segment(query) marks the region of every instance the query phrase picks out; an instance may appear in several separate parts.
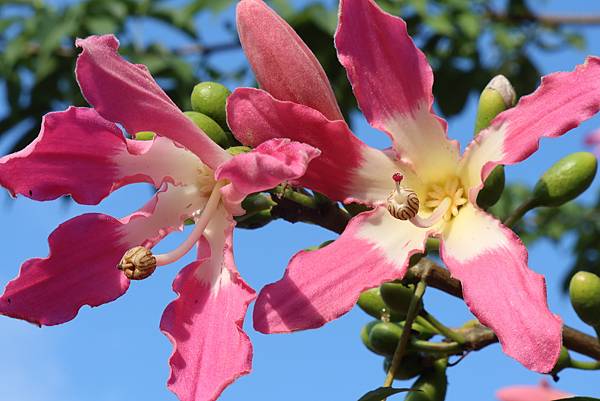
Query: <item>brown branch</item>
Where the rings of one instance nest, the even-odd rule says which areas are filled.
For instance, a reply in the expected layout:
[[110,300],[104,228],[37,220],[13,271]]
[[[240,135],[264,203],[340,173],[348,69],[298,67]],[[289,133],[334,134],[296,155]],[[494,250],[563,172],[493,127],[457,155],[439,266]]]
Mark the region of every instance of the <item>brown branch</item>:
[[[426,279],[428,286],[435,288],[454,296],[462,299],[462,288],[459,281],[451,277],[450,273],[445,269],[425,257],[418,263],[409,269],[405,279],[416,282],[420,280],[426,270],[426,266],[429,266],[429,272]],[[581,332],[565,325],[563,328],[563,342],[564,346],[571,350],[598,360],[600,360],[600,343],[596,338]],[[464,335],[472,337],[466,338],[473,350],[480,349],[497,341],[491,330],[487,329],[479,332],[466,331]]]

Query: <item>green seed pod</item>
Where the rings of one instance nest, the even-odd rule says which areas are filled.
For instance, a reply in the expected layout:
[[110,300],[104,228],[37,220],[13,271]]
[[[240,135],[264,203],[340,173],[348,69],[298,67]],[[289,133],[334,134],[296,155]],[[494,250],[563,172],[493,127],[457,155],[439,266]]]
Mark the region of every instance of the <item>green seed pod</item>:
[[260,193],[256,193],[248,196],[243,200],[241,206],[247,213],[251,213],[264,210],[268,210],[277,204],[267,195]]
[[252,149],[248,147],[244,146],[234,146],[228,148],[227,151],[230,155],[235,156],[241,154],[250,152]]
[[397,282],[389,282],[381,285],[380,290],[381,296],[386,305],[395,313],[399,316],[403,316],[405,318],[414,293],[414,285],[405,286],[404,284]]
[[247,214],[240,216],[236,216],[235,219],[237,223],[237,228],[256,229],[264,226],[274,220],[270,210],[263,210],[251,214]]
[[370,322],[363,326],[360,332],[360,336],[362,341],[366,348],[373,352],[377,354],[379,354],[372,346],[369,339],[369,335],[373,327],[380,322],[379,320],[375,320]]
[[515,105],[516,101],[516,94],[514,89],[506,77],[497,74],[488,84],[480,96],[475,126],[475,137],[481,131],[489,126],[493,119],[502,112]]
[[403,330],[399,325],[391,322],[385,322],[381,321],[372,327],[369,334],[369,342],[372,348],[379,354],[392,356],[395,351]]
[[600,328],[600,277],[592,273],[588,272],[580,271],[573,276],[570,282],[569,289],[570,297],[572,305],[577,314],[582,321],[591,326],[596,328]]
[[[424,364],[426,359],[421,354],[417,353],[410,353],[404,356],[398,369],[395,373],[394,379],[399,380],[408,380],[413,378],[420,374],[425,368]],[[391,358],[384,358],[384,363],[383,367],[385,372],[388,373],[391,363]]]
[[363,292],[360,296],[357,303],[362,310],[373,317],[380,319],[395,321],[399,321],[403,319],[403,316],[396,313],[390,310],[381,297],[380,288],[376,287]]
[[561,349],[560,355],[558,360],[555,366],[551,372],[551,375],[555,375],[564,369],[565,369],[571,366],[571,360],[570,355],[567,348],[563,346]]
[[224,130],[213,119],[206,115],[199,112],[191,111],[183,112],[188,118],[194,122],[194,124],[204,131],[213,141],[223,148],[227,148],[230,144],[229,139]]
[[138,132],[134,135],[134,139],[139,140],[153,140],[156,136],[156,134],[154,132],[150,131],[141,131],[139,132]]
[[444,401],[448,383],[446,373],[447,359],[441,359],[434,362],[433,366],[429,369],[425,370],[418,380],[413,384],[412,389],[421,391],[409,392],[405,398],[405,401]]
[[594,179],[597,169],[597,160],[594,154],[587,152],[578,152],[569,155],[558,161],[545,172],[535,186],[533,192],[533,200],[536,205],[554,207],[559,206],[569,201],[574,199],[587,189]]
[[210,117],[218,123],[222,128],[227,128],[226,115],[226,103],[228,96],[232,93],[224,85],[214,82],[207,82],[198,83],[193,89],[191,97],[191,104],[194,111],[202,113]]
[[477,195],[477,203],[482,209],[487,209],[497,203],[500,198],[505,187],[505,175],[504,166],[496,166],[491,172],[484,182],[484,186]]

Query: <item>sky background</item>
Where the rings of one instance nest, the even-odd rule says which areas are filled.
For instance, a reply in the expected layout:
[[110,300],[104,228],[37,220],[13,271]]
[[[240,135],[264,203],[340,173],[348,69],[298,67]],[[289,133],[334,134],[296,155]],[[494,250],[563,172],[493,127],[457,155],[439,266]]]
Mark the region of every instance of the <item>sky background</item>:
[[[0,317],[0,400],[29,401],[92,401],[177,400],[165,387],[171,344],[157,329],[163,309],[176,296],[171,290],[171,283],[179,269],[191,261],[191,254],[177,263],[158,270],[150,279],[133,283],[127,294],[114,302],[97,308],[84,307],[73,321],[60,326],[40,328],[14,319]],[[320,329],[285,335],[264,335],[253,331],[249,317],[244,326],[254,345],[254,372],[231,385],[219,399],[224,401],[243,400],[357,400],[364,392],[383,384],[382,358],[367,351],[360,342],[359,329],[372,319],[356,308],[350,313]],[[0,286],[4,285],[17,274],[21,263],[28,258],[47,255],[47,235],[61,222],[79,214],[94,211],[121,217],[141,206],[150,195],[147,186],[137,185],[121,189],[95,208],[62,201],[41,203],[22,198],[15,200],[0,192],[1,253]],[[301,249],[336,237],[333,233],[310,225],[275,222],[259,230],[235,230],[234,245],[237,266],[245,279],[255,290],[280,278],[290,257]],[[529,371],[502,353],[498,344],[470,355],[456,367],[449,369],[448,401],[493,400],[496,389],[513,384],[536,384],[544,377]],[[561,278],[572,261],[568,251],[571,238],[565,238],[560,247],[542,242],[530,249],[530,267],[547,277],[550,308],[570,325],[591,334],[590,329],[577,319],[566,296],[560,292]],[[520,165],[507,168],[508,180],[533,185],[548,167],[567,154],[584,149],[583,140],[586,133],[600,126],[600,118],[596,117],[559,139],[543,140],[540,151]],[[586,54],[600,54],[600,28],[582,28],[589,45],[585,51],[572,50],[548,55],[536,54],[536,60],[544,73],[571,69],[584,60]],[[459,325],[473,317],[463,302],[432,289],[425,294],[427,308],[448,325]],[[600,396],[598,373],[567,370],[562,373],[557,387],[575,394]],[[581,0],[552,0],[536,7],[541,12],[556,14],[600,14],[600,2]],[[462,115],[449,120],[449,135],[460,140],[463,148],[471,137],[477,99],[473,97]],[[354,117],[357,135],[374,146],[387,147],[387,137],[367,126],[361,114]],[[219,42],[225,34],[221,27],[221,20],[204,14],[197,22],[208,39]],[[158,246],[158,252],[175,248],[190,230],[170,236]],[[239,51],[215,58],[215,62],[234,66],[245,61]],[[137,22],[138,37],[164,34],[159,27]],[[590,201],[600,189],[600,179],[580,199]],[[6,154],[15,136],[0,141],[0,155]],[[234,12],[232,7],[221,18],[232,19]],[[165,34],[166,42],[178,40]],[[396,382],[400,386],[408,386],[410,382]],[[6,112],[5,105],[0,104],[0,112]]]

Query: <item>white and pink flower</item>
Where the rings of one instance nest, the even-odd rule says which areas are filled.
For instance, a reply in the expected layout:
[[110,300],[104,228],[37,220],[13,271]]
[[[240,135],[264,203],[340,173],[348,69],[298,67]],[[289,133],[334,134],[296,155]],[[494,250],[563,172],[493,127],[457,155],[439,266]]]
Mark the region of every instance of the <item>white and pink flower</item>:
[[[299,183],[337,201],[365,203],[373,209],[355,216],[337,241],[317,251],[297,253],[292,259],[283,278],[260,292],[254,311],[255,329],[267,333],[285,332],[318,327],[352,309],[361,291],[404,276],[410,256],[423,251],[427,237],[439,237],[441,257],[454,277],[461,281],[466,304],[482,323],[496,331],[504,351],[530,369],[548,373],[556,363],[561,347],[561,319],[548,310],[544,278],[527,267],[527,249],[513,232],[477,206],[475,201],[486,177],[495,166],[519,163],[537,150],[540,138],[560,136],[600,110],[600,58],[591,57],[572,72],[552,74],[543,78],[541,88],[501,115],[460,154],[458,142],[448,139],[446,122],[432,112],[432,70],[422,52],[417,49],[408,34],[404,20],[385,13],[371,0],[341,0],[335,43],[340,61],[345,68],[362,111],[371,125],[389,135],[393,147],[382,151],[368,146],[354,136],[341,116],[327,78],[314,56],[286,22],[259,0],[242,0],[237,7],[237,22],[242,44],[262,89],[238,88],[228,101],[228,122],[237,139],[251,147],[282,136],[313,145],[323,154],[311,164]],[[399,192],[410,187],[421,202],[418,215],[408,220],[397,219],[387,210],[404,199]],[[402,174],[404,186],[395,191],[394,173]]]
[[[245,213],[239,204],[246,195],[271,188],[282,182],[296,179],[303,174],[308,163],[320,153],[316,148],[286,139],[267,140],[251,152],[233,157],[214,143],[181,112],[156,83],[144,66],[131,64],[118,55],[118,40],[112,36],[94,36],[76,42],[83,50],[77,61],[76,75],[83,94],[93,108],[75,108],[46,115],[38,138],[22,151],[0,158],[0,184],[12,193],[43,201],[69,195],[80,204],[97,204],[114,190],[131,183],[148,182],[157,188],[156,194],[142,209],[122,219],[100,214],[85,214],[63,223],[49,237],[49,257],[28,260],[22,266],[19,276],[9,283],[0,299],[0,313],[42,325],[56,325],[72,320],[83,305],[97,306],[121,297],[131,283],[117,267],[124,254],[132,248],[142,246],[154,262],[153,268],[176,261],[197,244],[197,260],[183,268],[172,285],[178,296],[165,310],[159,327],[173,343],[169,387],[183,401],[215,400],[227,385],[251,369],[252,347],[242,325],[248,304],[255,298],[255,293],[240,277],[234,263],[232,249],[233,215]],[[187,218],[195,219],[196,224],[188,239],[172,252],[152,257],[150,249],[172,231],[181,229]],[[138,141],[125,138],[118,122],[127,132],[152,131],[158,135],[153,141]]]

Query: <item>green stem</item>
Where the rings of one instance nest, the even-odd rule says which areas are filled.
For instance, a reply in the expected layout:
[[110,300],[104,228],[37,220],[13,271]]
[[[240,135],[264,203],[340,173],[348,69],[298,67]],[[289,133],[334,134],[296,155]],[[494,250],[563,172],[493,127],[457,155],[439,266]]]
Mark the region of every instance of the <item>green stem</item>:
[[279,186],[273,191],[278,195],[294,202],[305,207],[312,209],[319,209],[319,203],[313,197],[296,191],[288,187],[283,186]]
[[[397,371],[401,363],[407,347],[408,341],[410,337],[412,325],[418,313],[419,306],[427,285],[426,282],[426,278],[428,274],[428,269],[423,274],[423,275],[416,287],[414,295],[409,306],[406,319],[404,324],[403,331],[393,356],[383,387],[389,387],[391,386]],[[386,401],[387,398],[383,400]]]
[[583,361],[571,360],[570,363],[570,367],[573,368],[583,370],[600,370],[600,361],[589,361],[591,362]]
[[449,328],[439,321],[432,315],[424,310],[421,312],[421,316],[440,332],[441,334],[457,343],[461,345],[466,343],[466,339],[459,333]]
[[462,345],[456,342],[432,342],[420,340],[413,339],[410,343],[410,348],[419,351],[434,353],[446,354],[446,355],[459,353],[463,350]]
[[536,207],[537,203],[535,199],[529,199],[522,204],[504,221],[504,225],[510,228],[518,221],[529,211]]

